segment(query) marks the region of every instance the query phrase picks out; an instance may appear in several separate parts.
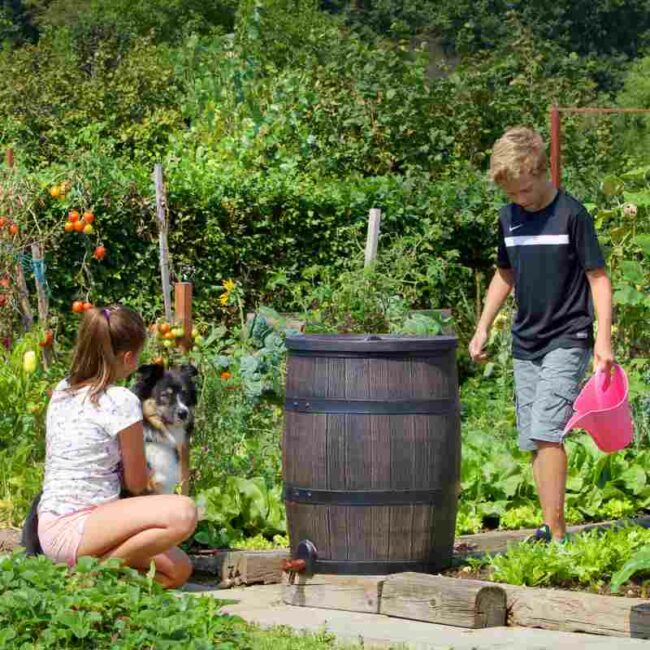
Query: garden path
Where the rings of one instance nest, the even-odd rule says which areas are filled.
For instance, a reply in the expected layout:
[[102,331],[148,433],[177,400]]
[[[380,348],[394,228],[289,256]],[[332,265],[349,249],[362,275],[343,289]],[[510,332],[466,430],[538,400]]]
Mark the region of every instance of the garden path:
[[474,630],[450,626],[399,619],[377,614],[367,614],[335,610],[289,606],[282,603],[282,585],[265,585],[228,589],[218,589],[208,584],[188,583],[184,591],[237,602],[224,606],[223,612],[240,616],[247,621],[263,626],[286,625],[298,630],[316,632],[325,629],[344,642],[362,642],[364,650],[372,649],[405,648],[416,650],[499,650],[508,648],[522,650],[650,650],[650,640],[618,638],[516,627],[497,627]]

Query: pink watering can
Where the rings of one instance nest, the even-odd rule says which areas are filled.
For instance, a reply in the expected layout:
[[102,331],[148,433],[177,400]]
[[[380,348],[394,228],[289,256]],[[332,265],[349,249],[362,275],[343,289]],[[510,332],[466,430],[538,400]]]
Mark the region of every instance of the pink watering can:
[[587,382],[578,396],[573,406],[575,412],[564,428],[565,436],[572,428],[582,428],[591,435],[599,449],[604,452],[613,452],[623,449],[633,441],[633,430],[630,406],[628,400],[628,382],[626,374],[619,365],[614,364],[611,378],[604,371],[598,370]]

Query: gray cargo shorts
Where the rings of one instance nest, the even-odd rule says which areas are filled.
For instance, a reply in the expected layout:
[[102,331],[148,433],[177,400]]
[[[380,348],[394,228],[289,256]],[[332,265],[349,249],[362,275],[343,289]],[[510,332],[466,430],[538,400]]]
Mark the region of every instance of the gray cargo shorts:
[[573,411],[572,406],[578,394],[591,357],[591,350],[583,348],[557,348],[538,359],[528,360],[514,359],[514,370],[517,426],[519,434],[519,449],[526,451],[537,451],[537,441],[561,443],[563,439],[563,430]]

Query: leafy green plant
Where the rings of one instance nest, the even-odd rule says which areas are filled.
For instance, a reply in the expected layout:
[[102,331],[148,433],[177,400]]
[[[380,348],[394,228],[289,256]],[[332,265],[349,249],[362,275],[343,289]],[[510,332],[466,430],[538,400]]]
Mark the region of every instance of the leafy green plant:
[[82,557],[71,571],[63,564],[56,565],[43,556],[28,559],[21,553],[0,557],[0,647],[9,647],[53,649],[65,648],[106,650],[110,649],[129,650],[181,647],[193,650],[212,648],[255,650],[262,648],[317,650],[334,647],[334,638],[330,635],[309,635],[292,633],[285,628],[274,628],[264,631],[237,618],[220,613],[221,602],[211,597],[165,592],[152,578],[152,573],[144,576],[131,569],[122,567],[118,560],[100,561],[87,557]]
[[263,478],[257,477],[250,479],[235,477],[229,477],[222,486],[210,488],[200,493],[197,498],[201,521],[194,536],[195,541],[213,548],[232,547],[242,543],[244,536],[253,537],[261,535],[270,539],[275,535],[287,532],[280,487],[268,488]]
[[[554,586],[563,587],[579,585],[592,590],[599,590],[606,585],[615,574],[618,588],[637,570],[641,571],[648,568],[643,563],[643,558],[647,558],[647,553],[639,551],[650,545],[650,530],[638,527],[625,527],[603,530],[591,530],[574,536],[565,544],[520,543],[509,547],[506,553],[472,561],[475,567],[487,567],[490,580],[512,584],[532,586]],[[631,563],[633,557],[636,563]]]
[[633,576],[640,573],[650,574],[650,546],[646,546],[639,550],[612,576],[611,587],[612,594],[618,592],[621,586]]

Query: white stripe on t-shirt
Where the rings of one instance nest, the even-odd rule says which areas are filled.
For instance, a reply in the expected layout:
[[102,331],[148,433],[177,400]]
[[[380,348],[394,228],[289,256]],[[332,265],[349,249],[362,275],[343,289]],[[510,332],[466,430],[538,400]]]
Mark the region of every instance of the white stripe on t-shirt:
[[569,234],[562,234],[560,235],[542,235],[522,236],[504,237],[506,247],[511,247],[535,245],[569,245]]

